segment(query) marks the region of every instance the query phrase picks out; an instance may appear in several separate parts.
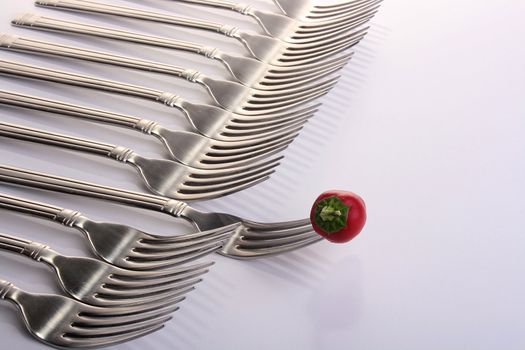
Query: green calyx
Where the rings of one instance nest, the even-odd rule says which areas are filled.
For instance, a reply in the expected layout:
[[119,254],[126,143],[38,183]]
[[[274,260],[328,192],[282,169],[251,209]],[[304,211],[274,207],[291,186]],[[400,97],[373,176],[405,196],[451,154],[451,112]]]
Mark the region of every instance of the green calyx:
[[328,197],[321,200],[316,204],[314,217],[315,219],[315,224],[324,231],[328,233],[335,233],[347,226],[347,220],[350,207],[344,204],[342,200],[335,196]]

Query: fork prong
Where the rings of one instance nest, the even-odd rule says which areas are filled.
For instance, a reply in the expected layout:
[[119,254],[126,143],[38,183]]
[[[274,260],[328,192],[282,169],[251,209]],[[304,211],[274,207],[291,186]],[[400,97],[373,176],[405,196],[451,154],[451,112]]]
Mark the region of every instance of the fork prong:
[[331,67],[338,64],[342,63],[346,64],[353,56],[354,54],[353,52],[349,52],[329,59],[321,62],[315,62],[307,64],[292,66],[271,66],[267,71],[265,75],[269,77],[270,76],[276,79],[280,77],[286,78],[293,77],[300,77],[304,75],[309,75],[315,73],[320,69],[327,67]]
[[285,150],[293,141],[298,134],[296,134],[290,139],[283,140],[283,141],[269,146],[263,149],[259,149],[248,152],[238,153],[234,153],[230,155],[224,154],[218,154],[210,153],[202,157],[201,162],[201,168],[220,169],[231,167],[236,167],[263,161],[270,156],[277,154]]
[[288,127],[278,128],[273,128],[269,130],[262,132],[258,131],[246,132],[238,133],[240,132],[233,132],[229,129],[227,127],[223,127],[222,130],[218,131],[214,137],[216,139],[220,141],[233,142],[244,141],[248,141],[256,139],[267,138],[277,138],[290,133],[290,132],[295,133],[299,132],[304,126],[305,122],[302,122],[297,125]]
[[224,184],[228,182],[244,178],[253,174],[260,174],[276,167],[283,158],[283,156],[278,157],[262,162],[234,168],[220,169],[209,171],[198,169],[194,169],[187,182],[190,183],[195,184],[195,186],[203,185]]
[[304,96],[306,96],[313,91],[318,91],[333,87],[334,82],[338,82],[336,77],[330,77],[320,81],[318,81],[312,84],[305,83],[300,87],[294,87],[285,89],[266,91],[256,90],[252,95],[248,103],[258,103],[270,106],[271,108],[272,104],[267,104],[269,94],[272,96],[271,101],[277,106],[277,102],[284,103],[287,101],[299,101]]
[[195,250],[192,254],[173,256],[172,258],[158,261],[147,260],[143,259],[139,260],[135,260],[132,258],[129,259],[129,263],[131,267],[137,270],[157,270],[169,268],[194,261],[210,254],[218,251],[222,248],[223,244],[218,244],[207,249],[201,249]]
[[380,6],[381,0],[374,0],[359,4],[356,6],[352,6],[342,7],[335,11],[329,12],[312,12],[310,17],[308,18],[316,20],[308,20],[304,22],[310,24],[310,23],[314,24],[318,22],[336,22],[341,19],[354,17],[366,12],[373,8]]
[[141,242],[148,244],[154,244],[158,243],[162,245],[166,243],[170,244],[175,243],[183,243],[192,242],[195,240],[205,239],[212,236],[220,236],[229,235],[240,227],[240,223],[235,223],[223,226],[218,228],[210,230],[192,233],[176,236],[165,237],[163,236],[151,236],[155,239],[143,239]]
[[125,333],[110,336],[106,336],[102,338],[87,337],[73,337],[64,335],[60,341],[64,343],[65,346],[72,348],[94,348],[110,346],[115,345],[133,340],[151,334],[160,330],[164,328],[164,324],[159,324],[151,327],[139,329]]
[[318,242],[323,239],[319,236],[314,237],[285,245],[279,245],[271,247],[251,249],[246,249],[239,247],[225,247],[223,250],[223,254],[233,258],[244,259],[251,259],[261,257],[265,257],[284,253],[302,248]]
[[84,305],[82,310],[78,315],[75,322],[89,324],[95,327],[107,327],[117,325],[134,323],[145,319],[149,319],[171,313],[177,310],[177,304],[185,300],[185,297],[176,296],[162,299],[151,303],[141,304],[137,303],[132,305],[111,307],[110,308]]
[[205,184],[198,184],[197,186],[193,183],[185,183],[181,186],[185,188],[181,192],[187,196],[191,195],[191,199],[196,199],[214,197],[216,192],[222,195],[233,193],[245,189],[248,184],[258,184],[261,179],[266,179],[276,171],[274,170],[269,170],[262,173],[258,172],[252,175],[243,177],[239,179],[233,180],[227,183]]
[[[185,279],[165,284],[152,282],[150,283],[127,283],[123,285],[116,285],[106,284],[102,292],[100,293],[101,297],[105,297],[111,299],[115,298],[122,299],[140,299],[150,297],[155,300],[164,299],[168,297],[172,297],[175,295],[180,295],[181,291],[192,290],[194,286],[202,282],[203,278],[197,278],[195,279]],[[150,300],[146,300],[147,302],[151,302]]]
[[73,323],[70,328],[70,332],[65,333],[71,337],[80,337],[103,338],[106,336],[112,336],[127,333],[158,326],[167,322],[173,318],[170,316],[166,316],[176,311],[177,307],[171,307],[171,308],[153,317],[139,319],[131,323],[127,323],[108,325],[97,327],[90,323]]
[[259,239],[255,240],[242,236],[236,242],[240,249],[247,249],[270,248],[280,246],[288,245],[309,239],[314,238],[321,238],[320,236],[314,233],[310,232],[305,232],[305,233],[279,238],[275,238]]
[[271,223],[260,223],[247,220],[243,220],[243,226],[247,228],[248,230],[253,231],[257,231],[264,232],[268,231],[272,232],[275,231],[295,229],[307,227],[311,228],[311,224],[310,219],[304,219],[300,220],[290,221]]
[[[218,189],[212,192],[208,192],[205,196],[207,198],[215,198],[227,195],[232,193],[232,191],[235,192],[241,191],[261,183],[269,179],[269,175],[265,177],[262,177],[239,185],[233,190],[229,188],[223,189]],[[182,194],[178,195],[186,200],[192,200],[199,199],[200,195],[197,191],[193,191],[188,194]]]
[[[347,43],[354,40],[355,38],[360,36],[362,32],[362,27],[360,29],[339,35],[335,36],[328,36],[323,39],[319,39],[312,43],[290,43],[286,45],[284,52],[289,53],[302,54],[306,54],[316,52],[323,51],[334,46],[334,44],[343,43]],[[363,24],[367,21],[362,20]]]
[[212,249],[211,251],[222,245],[223,241],[227,239],[227,235],[219,242],[212,240],[211,242],[205,241],[189,245],[177,244],[170,245],[166,244],[162,245],[157,245],[151,248],[151,246],[144,248],[137,248],[129,258],[137,260],[154,261],[170,260],[177,259],[182,256],[192,255],[199,251]]
[[334,22],[331,27],[325,27],[321,33],[314,28],[306,30],[304,29],[293,34],[290,38],[289,43],[311,43],[337,37],[342,37],[349,34],[352,31],[364,25],[374,17],[378,10],[378,7],[356,18],[352,17],[338,22]]

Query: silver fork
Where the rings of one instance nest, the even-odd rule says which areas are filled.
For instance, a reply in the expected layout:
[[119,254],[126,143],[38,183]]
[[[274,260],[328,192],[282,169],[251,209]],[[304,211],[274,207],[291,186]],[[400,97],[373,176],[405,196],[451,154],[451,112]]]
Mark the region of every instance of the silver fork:
[[168,270],[150,271],[132,271],[123,269],[98,260],[89,258],[64,256],[51,249],[47,245],[0,233],[0,250],[8,251],[21,254],[48,265],[54,271],[63,290],[71,297],[84,303],[103,307],[126,306],[164,302],[167,304],[178,303],[184,300],[183,296],[194,289],[195,284],[199,283],[203,280],[199,277],[207,272],[212,263],[205,263],[189,267],[173,268]]
[[[216,169],[237,167],[257,162],[282,151],[294,140],[301,128],[279,131],[275,131],[271,136],[243,141],[221,141],[209,138],[192,132],[172,130],[168,129],[153,121],[96,109],[40,98],[33,96],[0,90],[0,104],[7,105],[48,112],[74,117],[79,117],[90,121],[107,123],[116,126],[124,127],[153,136],[160,140],[167,149],[172,158],[183,164],[200,169]],[[316,113],[313,109],[310,114]]]
[[72,34],[79,34],[145,45],[189,52],[221,62],[233,77],[244,85],[263,90],[271,90],[274,84],[280,85],[285,84],[300,83],[312,81],[335,72],[342,68],[352,57],[352,52],[330,60],[325,59],[317,63],[321,58],[316,57],[286,62],[277,60],[271,63],[262,62],[256,59],[226,53],[216,48],[205,46],[201,44],[162,37],[147,35],[108,27],[96,26],[76,21],[68,21],[27,13],[14,18],[11,22],[13,26],[25,28]]
[[148,158],[141,156],[129,148],[99,142],[6,123],[0,122],[0,136],[59,147],[106,157],[135,167],[138,171],[148,189],[153,192],[171,198],[185,200],[199,200],[215,198],[228,195],[245,189],[260,183],[268,179],[283,157],[279,157],[268,161],[231,168],[221,169],[197,169],[169,160]]
[[247,259],[278,254],[304,247],[322,240],[320,236],[316,234],[311,225],[309,219],[275,223],[260,223],[243,219],[230,214],[211,212],[207,213],[199,211],[183,202],[164,197],[113,188],[65,178],[7,166],[0,166],[0,181],[31,187],[108,200],[139,208],[147,209],[167,214],[176,218],[181,218],[191,223],[200,231],[212,230],[233,224],[241,224],[237,230],[220,252],[229,257],[241,259]]
[[242,115],[229,112],[220,108],[208,105],[191,103],[175,94],[154,89],[76,74],[8,61],[0,60],[0,73],[18,77],[23,77],[87,88],[141,98],[164,104],[169,107],[174,107],[183,112],[186,118],[195,129],[205,136],[221,140],[230,140],[234,137],[237,141],[270,136],[276,131],[285,128],[295,129],[304,124],[310,115],[303,110],[297,110],[277,112],[266,115]]
[[196,70],[130,57],[115,55],[108,52],[89,50],[78,47],[59,45],[47,42],[25,38],[14,35],[0,33],[0,48],[26,53],[41,54],[82,60],[162,74],[182,79],[203,86],[216,103],[225,109],[231,111],[238,111],[260,109],[277,109],[295,102],[300,102],[303,97],[309,98],[313,92],[324,91],[334,86],[339,77],[328,78],[311,84],[303,84],[299,87],[276,86],[278,91],[266,91],[250,88],[238,83],[225,80],[212,78]]
[[[360,41],[366,32],[366,28],[347,34],[327,38],[311,42],[304,42],[297,40],[292,43],[287,43],[281,40],[262,35],[247,33],[234,26],[202,20],[159,13],[126,7],[116,6],[84,0],[36,0],[35,5],[43,7],[119,16],[129,18],[206,30],[236,39],[246,48],[253,57],[265,62],[299,60],[315,57],[321,59],[349,49]],[[363,24],[368,21],[363,20]]]
[[310,0],[273,0],[273,1],[281,11],[289,17],[309,21],[318,21],[329,20],[333,18],[339,18],[347,13],[352,11],[357,7],[368,1],[366,0],[351,0],[343,2],[335,2],[331,4],[322,4],[316,3]]
[[55,295],[34,294],[23,291],[7,281],[0,279],[0,299],[5,299],[15,304],[20,312],[26,327],[35,338],[48,345],[65,348],[93,348],[113,345],[141,337],[159,330],[172,318],[168,316],[177,310],[177,306],[164,304],[158,305],[139,305],[135,306],[106,308],[88,305],[66,297]]
[[[110,264],[128,270],[155,270],[171,268],[196,260],[220,250],[226,241],[234,234],[240,224],[236,224],[209,231],[172,236],[159,236],[150,234],[129,226],[111,223],[97,222],[89,219],[77,211],[62,208],[52,205],[0,194],[0,207],[8,210],[49,220],[62,225],[73,228],[81,232],[88,241],[93,252],[100,258]],[[185,267],[188,272],[197,271],[194,267]],[[201,267],[206,268],[206,263]],[[182,274],[185,269],[181,269]]]
[[311,42],[327,38],[328,35],[335,36],[342,34],[352,29],[357,25],[361,25],[363,19],[369,20],[377,11],[382,0],[368,0],[364,1],[343,16],[329,20],[312,22],[301,20],[297,20],[281,14],[256,9],[252,4],[244,4],[226,0],[174,0],[176,1],[228,10],[230,10],[253,18],[258,23],[265,33],[275,38],[288,42],[294,42],[298,40],[302,42]]

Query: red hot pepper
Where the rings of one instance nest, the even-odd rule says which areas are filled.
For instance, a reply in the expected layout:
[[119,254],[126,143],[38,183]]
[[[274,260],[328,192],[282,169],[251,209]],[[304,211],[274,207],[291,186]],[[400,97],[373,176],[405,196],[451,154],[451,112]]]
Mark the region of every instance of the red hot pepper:
[[345,191],[334,190],[323,193],[317,198],[312,207],[310,215],[310,220],[315,231],[323,237],[332,242],[337,243],[345,243],[349,241],[359,234],[365,225],[366,219],[366,207],[362,198],[354,193]]

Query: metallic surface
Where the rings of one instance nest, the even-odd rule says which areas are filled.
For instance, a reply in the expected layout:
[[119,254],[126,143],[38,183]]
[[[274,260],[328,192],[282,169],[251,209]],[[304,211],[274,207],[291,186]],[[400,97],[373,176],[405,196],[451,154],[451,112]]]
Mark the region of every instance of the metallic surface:
[[255,185],[269,178],[279,164],[281,157],[258,163],[224,169],[196,169],[170,160],[146,158],[125,147],[112,145],[75,137],[0,122],[0,136],[49,145],[102,156],[134,166],[138,171],[148,189],[154,193],[160,194],[170,198],[186,200],[198,200],[214,198],[227,195]]
[[[247,140],[237,141],[233,138],[223,141],[213,139],[193,132],[172,130],[168,129],[156,122],[131,116],[66,103],[7,91],[0,90],[0,104],[15,106],[33,110],[39,110],[88,120],[127,128],[141,132],[147,135],[151,135],[159,139],[169,152],[172,158],[183,164],[200,169],[215,169],[236,167],[256,162],[265,159],[269,156],[283,151],[295,138],[302,127],[292,128],[285,128],[281,130],[276,130],[268,136]],[[316,106],[304,110],[305,115],[313,115],[316,111]]]
[[276,223],[259,223],[243,219],[230,214],[211,212],[202,212],[195,209],[183,202],[163,197],[118,189],[89,183],[7,166],[0,166],[0,181],[20,185],[108,200],[123,204],[160,212],[177,218],[181,218],[191,223],[200,231],[211,230],[234,224],[240,224],[228,243],[221,251],[224,255],[235,258],[251,258],[278,254],[304,247],[322,240],[322,238],[314,232],[309,219]]

